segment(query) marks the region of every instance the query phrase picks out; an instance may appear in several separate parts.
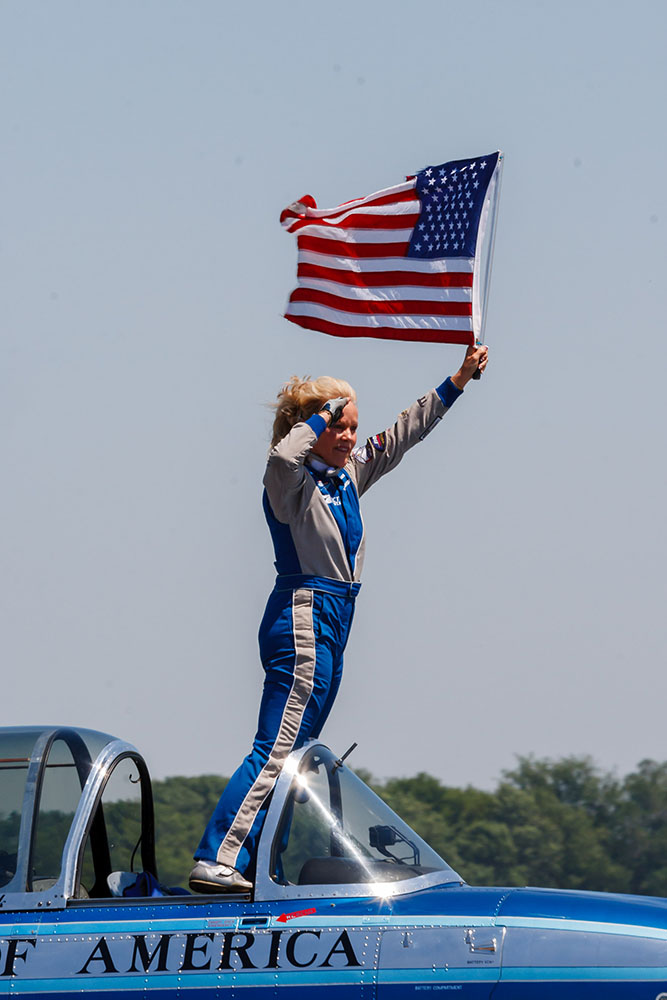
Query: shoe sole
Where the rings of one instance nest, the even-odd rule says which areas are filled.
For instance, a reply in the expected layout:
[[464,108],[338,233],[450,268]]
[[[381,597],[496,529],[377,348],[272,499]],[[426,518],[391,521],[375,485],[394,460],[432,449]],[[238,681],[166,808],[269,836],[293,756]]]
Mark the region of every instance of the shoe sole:
[[237,894],[249,895],[252,888],[251,885],[245,888],[234,886],[227,886],[216,882],[199,879],[191,879],[189,882],[189,888],[194,892],[206,894]]

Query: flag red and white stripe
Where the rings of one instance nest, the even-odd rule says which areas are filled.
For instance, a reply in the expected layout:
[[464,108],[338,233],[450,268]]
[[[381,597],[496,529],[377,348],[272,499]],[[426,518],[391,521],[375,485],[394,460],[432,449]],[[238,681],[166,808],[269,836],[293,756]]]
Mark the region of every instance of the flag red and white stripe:
[[407,255],[423,206],[416,188],[417,178],[411,177],[406,182],[330,209],[319,209],[309,194],[282,211],[281,222],[285,229],[298,237],[298,284],[290,296],[285,316],[302,327],[337,336],[440,342],[470,345],[475,342],[477,324],[473,322],[473,292],[476,258],[457,255],[425,258]]

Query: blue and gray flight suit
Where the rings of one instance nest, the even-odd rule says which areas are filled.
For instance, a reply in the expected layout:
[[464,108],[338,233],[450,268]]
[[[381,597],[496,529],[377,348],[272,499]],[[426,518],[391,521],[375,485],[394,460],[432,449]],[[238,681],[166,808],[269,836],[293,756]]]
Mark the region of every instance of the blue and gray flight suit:
[[260,656],[266,673],[257,731],[252,749],[228,783],[202,838],[194,858],[221,863],[245,872],[254,859],[255,847],[264,817],[266,801],[289,753],[312,737],[318,737],[333,705],[342,676],[343,656],[353,617],[364,557],[364,541],[359,499],[379,478],[397,466],[406,451],[426,437],[461,393],[449,379],[401,413],[393,427],[367,440],[365,445],[355,449],[343,469],[328,469],[310,453],[327,422],[318,414],[296,425],[270,452],[264,479],[264,508],[275,548],[277,577],[259,629]]

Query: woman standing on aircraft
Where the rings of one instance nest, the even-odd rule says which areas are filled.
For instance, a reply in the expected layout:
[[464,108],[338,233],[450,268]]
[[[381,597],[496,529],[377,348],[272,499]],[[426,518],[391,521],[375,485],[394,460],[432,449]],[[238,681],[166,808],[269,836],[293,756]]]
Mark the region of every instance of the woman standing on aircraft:
[[302,381],[294,376],[278,396],[272,443],[264,479],[264,509],[275,549],[277,578],[259,629],[260,653],[266,676],[253,748],[229,782],[207,826],[194,858],[197,862],[190,875],[190,888],[202,892],[248,891],[253,885],[243,873],[252,874],[256,842],[263,820],[265,803],[289,753],[310,738],[318,737],[333,705],[342,675],[343,658],[360,584],[364,545],[359,496],[399,463],[405,452],[425,437],[445,414],[478,368],[483,371],[487,362],[487,347],[470,347],[458,372],[404,411],[391,429],[368,439],[364,447],[355,450],[358,416],[355,393],[348,383],[328,377]]

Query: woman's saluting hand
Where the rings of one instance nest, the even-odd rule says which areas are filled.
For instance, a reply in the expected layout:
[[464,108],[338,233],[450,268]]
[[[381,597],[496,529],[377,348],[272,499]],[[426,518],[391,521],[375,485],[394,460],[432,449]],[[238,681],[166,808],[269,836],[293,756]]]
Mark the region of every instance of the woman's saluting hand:
[[329,416],[329,426],[337,422],[340,418],[346,405],[350,401],[350,397],[345,396],[328,399],[321,408],[320,413],[326,412]]

